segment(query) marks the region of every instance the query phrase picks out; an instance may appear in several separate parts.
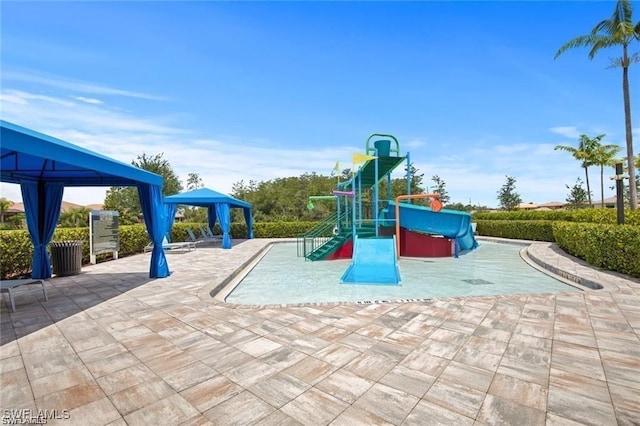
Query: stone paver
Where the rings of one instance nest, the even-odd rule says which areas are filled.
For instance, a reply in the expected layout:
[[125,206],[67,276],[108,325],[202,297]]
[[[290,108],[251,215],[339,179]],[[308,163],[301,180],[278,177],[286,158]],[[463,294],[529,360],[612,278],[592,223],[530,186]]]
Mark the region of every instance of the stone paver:
[[[232,283],[232,277],[273,240],[236,241],[232,250],[204,246],[186,254],[167,254],[172,275],[165,279],[148,279],[149,255],[139,255],[85,267],[80,275],[51,279],[48,283],[49,301],[45,302],[36,294],[17,299],[17,312],[11,312],[5,297],[0,305],[0,402],[4,422],[10,422],[11,413],[43,412],[69,415],[72,424],[112,425],[159,424],[367,425],[492,424],[640,424],[640,282],[623,275],[596,270],[547,243],[531,243],[526,256],[539,267],[555,272],[585,291],[561,293],[449,298],[399,303],[328,303],[279,306],[236,306],[212,297],[210,293]],[[50,420],[49,424],[68,424],[68,419]]]

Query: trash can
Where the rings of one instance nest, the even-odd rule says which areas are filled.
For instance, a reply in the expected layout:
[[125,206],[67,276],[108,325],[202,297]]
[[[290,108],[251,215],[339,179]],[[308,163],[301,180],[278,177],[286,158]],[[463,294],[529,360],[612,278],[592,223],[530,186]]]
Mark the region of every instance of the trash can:
[[81,272],[82,260],[82,240],[75,241],[58,241],[50,243],[51,261],[52,261],[53,273],[57,276],[66,276],[79,274]]
[[382,139],[374,142],[374,146],[377,150],[377,155],[379,156],[386,157],[390,156],[390,149],[391,141],[387,139]]

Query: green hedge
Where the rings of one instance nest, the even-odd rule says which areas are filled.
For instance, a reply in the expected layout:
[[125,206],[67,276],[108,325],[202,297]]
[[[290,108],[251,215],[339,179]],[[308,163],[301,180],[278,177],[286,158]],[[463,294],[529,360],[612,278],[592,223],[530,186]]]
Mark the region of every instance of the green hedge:
[[26,230],[2,230],[0,233],[0,275],[2,279],[29,275],[31,268],[31,259],[33,251],[33,246]]
[[628,225],[610,225],[562,222],[557,222],[552,225],[556,243],[565,251],[584,260],[591,265],[609,270],[616,271],[632,276],[640,278],[640,227]]
[[[33,247],[27,230],[0,231],[0,275],[3,279],[21,276],[29,276],[31,269],[31,260],[33,252]],[[120,250],[118,255],[122,257],[142,252],[144,248],[149,242],[144,225],[124,225],[119,227]],[[52,241],[82,241],[82,261],[84,265],[90,262],[89,228],[56,228]],[[111,257],[110,253],[98,256],[98,261]]]
[[[3,279],[30,275],[31,262],[33,247],[27,230],[0,230],[0,275]],[[317,222],[263,222],[254,224],[254,238],[283,238],[294,237],[314,226]],[[120,245],[119,256],[123,257],[143,252],[145,246],[151,242],[143,224],[119,226],[119,237]],[[89,263],[89,227],[84,228],[57,228],[54,233],[53,241],[60,241],[79,240],[83,241],[82,251],[83,255],[83,264]],[[189,240],[186,228],[191,228],[198,234],[199,223],[186,223],[176,222],[173,227],[171,237],[172,241],[185,241]],[[231,236],[235,239],[246,238],[247,228],[245,223],[231,223]],[[98,261],[111,258],[110,254],[98,256]],[[217,224],[213,233],[220,233],[220,229]]]
[[[607,224],[610,222],[615,223],[615,212],[601,209],[585,209],[576,211],[485,213],[475,215],[474,219],[477,223],[477,231],[479,235],[518,239],[555,242],[570,254],[582,258],[592,265],[640,277],[640,219],[637,226],[629,225],[620,226]],[[0,274],[2,278],[9,278],[29,275],[31,267],[32,245],[26,230],[1,230],[0,235]],[[293,238],[313,227],[317,222],[262,222],[254,224],[254,238]],[[123,257],[142,252],[145,246],[150,242],[144,225],[124,225],[119,227],[120,247],[119,255]],[[89,228],[57,228],[52,241],[83,240],[83,263],[89,263]],[[172,231],[172,241],[188,241],[187,227],[196,230],[202,223],[174,223]],[[231,234],[234,239],[246,238],[247,230],[245,223],[232,223]],[[639,216],[637,210],[627,216],[627,223],[634,222]],[[539,218],[525,220],[533,214]],[[221,233],[217,225],[213,233]],[[548,219],[556,214],[558,219]],[[110,258],[109,254],[101,258]]]
[[[596,208],[592,209],[563,210],[541,211],[523,211],[501,212],[483,212],[473,214],[473,221],[488,220],[492,221],[521,220],[544,220],[612,224],[617,224],[617,213],[615,209],[607,209]],[[640,210],[625,210],[625,224],[640,226]]]
[[536,241],[543,241],[554,242],[553,225],[554,221],[550,220],[477,220],[477,232],[479,235],[514,239],[520,239]]

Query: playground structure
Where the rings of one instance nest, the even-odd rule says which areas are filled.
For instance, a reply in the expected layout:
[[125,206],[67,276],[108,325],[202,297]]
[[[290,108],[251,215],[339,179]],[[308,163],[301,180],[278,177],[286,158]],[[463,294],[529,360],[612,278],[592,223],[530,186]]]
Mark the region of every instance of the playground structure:
[[[473,250],[477,247],[471,224],[471,215],[465,212],[443,209],[439,194],[411,194],[410,153],[401,156],[399,142],[393,135],[374,133],[367,138],[364,155],[354,155],[366,160],[358,170],[353,169],[351,179],[339,183],[331,195],[309,197],[308,208],[313,208],[312,200],[331,199],[336,201],[336,212],[298,238],[298,255],[312,261],[351,258],[352,262],[342,278],[342,283],[398,285],[401,280],[398,262],[399,256],[418,257],[437,257],[458,256],[461,252]],[[391,175],[401,164],[406,164],[406,194],[392,200]],[[413,199],[427,198],[431,200],[430,207],[412,204]],[[386,194],[380,194],[379,184],[386,180]],[[368,198],[370,203],[362,202]]]

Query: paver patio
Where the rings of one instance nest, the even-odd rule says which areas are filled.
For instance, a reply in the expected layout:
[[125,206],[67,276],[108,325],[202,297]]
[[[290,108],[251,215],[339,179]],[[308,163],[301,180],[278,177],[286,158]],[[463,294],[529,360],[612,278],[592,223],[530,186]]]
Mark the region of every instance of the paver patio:
[[597,271],[544,243],[536,243],[528,249],[531,257],[568,277],[580,277],[603,284],[605,289],[551,294],[451,298],[407,303],[358,304],[354,303],[248,307],[230,305],[213,299],[210,294],[273,240],[236,241],[233,250],[201,247],[191,252],[167,254],[172,276],[155,280],[148,279],[149,255],[138,255],[86,267],[79,275],[48,280],[49,302],[36,295],[16,297],[17,312],[11,312],[6,297],[1,305],[0,394],[3,422],[12,421],[11,416],[43,413],[68,419],[50,419],[47,424],[120,425],[178,424],[193,425],[219,424],[306,425],[550,424],[640,425],[640,282],[621,275]]

